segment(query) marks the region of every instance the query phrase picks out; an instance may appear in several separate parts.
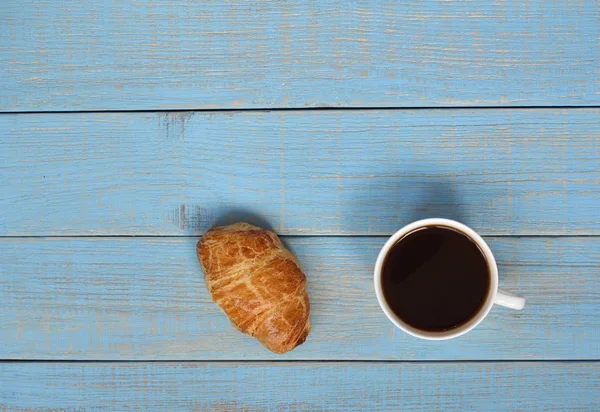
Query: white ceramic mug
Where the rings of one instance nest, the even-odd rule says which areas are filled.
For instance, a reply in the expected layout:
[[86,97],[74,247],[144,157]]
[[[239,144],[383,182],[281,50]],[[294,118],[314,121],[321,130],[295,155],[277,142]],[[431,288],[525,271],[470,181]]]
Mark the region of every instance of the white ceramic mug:
[[[385,314],[399,328],[415,337],[432,340],[439,340],[450,339],[466,333],[478,325],[488,314],[494,303],[510,308],[520,310],[524,308],[526,299],[498,290],[498,271],[495,259],[490,248],[486,243],[475,231],[463,224],[452,220],[439,218],[432,218],[416,221],[404,227],[391,236],[380,251],[375,265],[374,276],[375,289],[378,301]],[[385,299],[382,288],[381,278],[384,261],[391,248],[401,239],[408,234],[420,228],[438,226],[454,229],[464,234],[477,244],[484,255],[488,265],[490,277],[490,285],[486,299],[479,312],[463,325],[450,330],[439,332],[424,331],[413,327],[401,320],[390,308]]]

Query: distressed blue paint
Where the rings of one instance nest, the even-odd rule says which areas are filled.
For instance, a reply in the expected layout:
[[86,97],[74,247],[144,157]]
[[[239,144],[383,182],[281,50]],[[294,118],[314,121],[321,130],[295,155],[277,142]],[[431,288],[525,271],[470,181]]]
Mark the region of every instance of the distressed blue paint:
[[322,364],[318,363],[292,364],[288,363],[214,364],[207,363],[63,364],[32,363],[24,364],[0,363],[0,409],[15,410],[101,410],[212,410],[279,411],[433,410],[455,411],[478,410],[597,410],[600,400],[600,364],[580,362],[568,363],[541,363],[401,364]]
[[166,235],[199,234],[217,222],[228,222],[241,218],[272,226],[283,234],[389,234],[413,219],[434,216],[460,219],[485,234],[600,234],[600,109],[559,110],[422,110],[295,112],[50,114],[23,115],[7,114],[0,116],[2,140],[0,179],[2,185],[0,235],[10,235],[149,234]]
[[[266,352],[257,342],[235,331],[208,297],[194,254],[195,238],[19,238],[23,236],[74,235],[198,235],[215,223],[244,218],[288,234],[388,234],[410,220],[433,215],[457,218],[490,235],[600,235],[600,110],[547,110],[357,111],[348,112],[64,114],[0,116],[0,236],[17,236],[0,239],[0,359],[159,360],[254,360],[291,359],[296,363],[78,364],[0,363],[0,410],[59,409],[378,410],[599,409],[598,362],[502,363],[459,363],[463,360],[598,360],[600,353],[599,291],[600,237],[488,237],[500,264],[502,287],[524,294],[528,302],[524,313],[498,308],[473,332],[452,342],[422,342],[401,333],[386,321],[373,296],[370,271],[383,237],[285,237],[309,276],[313,329],[306,344],[281,358]],[[262,2],[120,1],[32,1],[0,0],[0,112],[313,107],[583,106],[600,105],[600,16],[597,2],[446,1]],[[442,360],[456,363],[339,363],[334,360]]]
[[292,237],[283,239],[296,254],[308,278],[312,329],[306,343],[284,356],[271,354],[256,341],[236,331],[208,296],[195,254],[195,238],[93,238],[0,239],[0,358],[26,359],[181,360],[307,359],[322,360],[491,360],[598,359],[600,355],[600,275],[600,238],[487,238],[500,266],[500,287],[526,296],[527,306],[522,312],[496,307],[479,327],[467,335],[449,342],[427,342],[410,337],[392,326],[378,306],[372,284],[372,270],[379,249],[386,239],[382,237]]
[[479,1],[417,1],[365,0],[349,2],[276,1],[248,2],[240,0],[230,2],[61,0],[3,0],[0,4],[0,111],[140,109],[351,106],[376,107],[388,106],[573,105],[598,105],[600,101],[600,16],[596,0],[575,0],[567,2]]

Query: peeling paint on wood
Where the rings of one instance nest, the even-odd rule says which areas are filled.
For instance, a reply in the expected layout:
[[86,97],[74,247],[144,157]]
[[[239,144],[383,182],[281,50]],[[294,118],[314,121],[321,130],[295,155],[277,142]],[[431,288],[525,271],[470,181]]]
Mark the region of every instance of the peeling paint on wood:
[[545,109],[541,110],[411,110],[299,112],[187,113],[3,114],[0,118],[2,145],[0,152],[0,180],[2,184],[0,235],[164,235],[199,234],[215,224],[241,219],[274,227],[282,234],[389,234],[414,219],[434,216],[455,218],[488,235],[600,235],[600,109]]
[[449,342],[428,342],[416,339],[395,328],[379,308],[373,291],[372,274],[375,259],[386,237],[283,237],[283,241],[297,256],[308,278],[312,329],[306,342],[285,356],[272,355],[253,339],[236,331],[209,297],[195,253],[196,238],[92,238],[1,239],[0,247],[0,359],[147,360],[151,359],[174,360],[314,359],[319,360],[497,360],[598,359],[600,355],[600,284],[600,238],[505,238],[487,238],[499,264],[501,288],[522,294],[528,300],[524,312],[495,307],[483,323],[470,333]]
[[326,365],[319,363],[232,363],[89,363],[54,363],[0,364],[0,410],[113,410],[284,411],[346,411],[369,410],[384,411],[417,410],[429,411],[498,410],[596,410],[600,404],[600,364],[581,362],[557,363],[388,363],[333,363]]
[[309,1],[249,3],[245,1],[209,2],[159,0],[143,1],[4,0],[0,2],[0,111],[187,109],[301,107],[380,107],[592,105],[600,104],[600,18],[597,1],[575,0],[567,2],[479,1],[406,1],[372,0],[316,2]]

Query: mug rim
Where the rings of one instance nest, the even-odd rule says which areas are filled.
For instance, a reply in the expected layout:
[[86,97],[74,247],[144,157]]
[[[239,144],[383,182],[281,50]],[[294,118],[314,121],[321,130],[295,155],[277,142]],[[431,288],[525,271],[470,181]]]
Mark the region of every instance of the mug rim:
[[[418,338],[430,340],[444,340],[461,336],[474,328],[485,318],[492,308],[498,289],[498,273],[496,261],[490,248],[480,235],[466,225],[451,219],[439,218],[429,218],[412,222],[395,232],[386,242],[378,254],[374,270],[374,283],[377,299],[381,308],[391,322],[397,327],[407,333]],[[459,231],[471,239],[481,250],[487,263],[490,277],[490,284],[486,299],[477,314],[464,324],[450,330],[438,332],[427,331],[416,328],[401,320],[390,308],[383,293],[381,278],[384,261],[389,251],[401,238],[418,229],[433,226],[443,226]]]

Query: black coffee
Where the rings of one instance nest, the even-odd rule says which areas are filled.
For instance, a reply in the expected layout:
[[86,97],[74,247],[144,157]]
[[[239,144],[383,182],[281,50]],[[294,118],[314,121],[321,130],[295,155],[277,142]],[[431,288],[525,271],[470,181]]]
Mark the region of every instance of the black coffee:
[[382,287],[385,298],[392,311],[407,324],[421,330],[439,332],[455,328],[469,321],[480,309],[486,299],[490,285],[490,276],[486,259],[477,244],[464,234],[451,228],[439,226],[432,226],[413,231],[402,238],[391,248],[383,264]]

